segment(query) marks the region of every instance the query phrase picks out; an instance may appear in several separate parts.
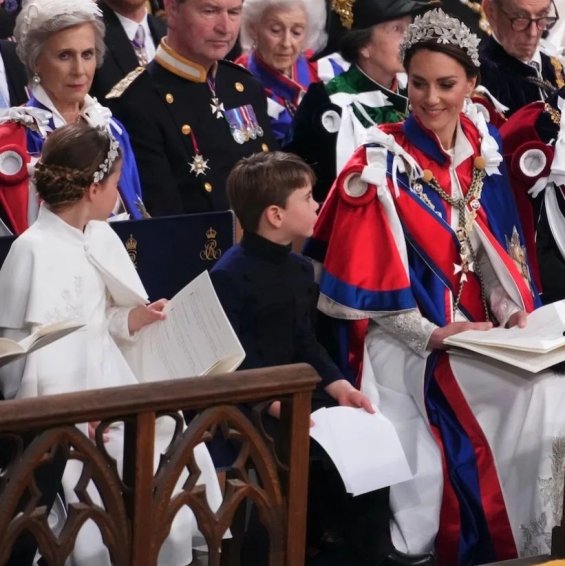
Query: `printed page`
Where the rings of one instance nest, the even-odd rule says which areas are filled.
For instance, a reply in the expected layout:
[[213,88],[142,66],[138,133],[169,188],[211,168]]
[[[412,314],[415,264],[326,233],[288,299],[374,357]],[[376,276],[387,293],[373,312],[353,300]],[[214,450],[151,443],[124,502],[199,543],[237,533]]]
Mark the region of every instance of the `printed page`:
[[68,320],[39,327],[28,336],[18,342],[4,337],[0,338],[0,365],[4,365],[13,360],[26,355],[64,337],[70,333],[84,326],[84,322],[77,320]]
[[348,492],[355,496],[408,480],[412,475],[397,433],[392,423],[380,413],[368,414],[363,408],[339,407],[323,408],[311,414],[315,424],[310,429],[310,436],[324,448],[336,466]]
[[140,381],[153,381],[232,371],[236,369],[245,357],[245,353],[216,295],[209,276],[206,270],[185,287],[170,300],[165,309],[166,319],[147,326],[140,330],[134,345],[122,349],[134,372]]
[[476,331],[472,330],[459,333],[445,339],[444,344],[466,347],[468,343],[486,346],[494,346],[535,353],[544,353],[565,346],[565,301],[560,301],[539,308],[528,315],[528,325],[524,328],[495,328],[485,331]]
[[[0,358],[2,359],[2,363],[6,363],[15,357],[17,357],[25,354],[25,350],[19,343],[14,341],[7,338],[0,338]],[[5,360],[4,358],[10,358]]]
[[[479,344],[468,343],[464,345],[465,350],[477,353],[482,355],[505,363],[525,370],[532,373],[537,373],[561,362],[565,361],[565,347],[557,348],[545,353],[530,352],[492,346],[487,346]],[[451,353],[458,353],[457,349],[448,351]]]
[[85,326],[84,322],[80,320],[67,320],[39,327],[29,336],[19,342],[20,346],[28,353],[35,351]]

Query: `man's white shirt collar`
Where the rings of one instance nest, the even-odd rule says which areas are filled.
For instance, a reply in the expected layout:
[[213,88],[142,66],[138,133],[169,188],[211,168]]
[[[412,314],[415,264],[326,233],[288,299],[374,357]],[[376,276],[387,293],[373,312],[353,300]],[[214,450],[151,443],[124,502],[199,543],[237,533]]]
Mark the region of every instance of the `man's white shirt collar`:
[[149,62],[155,57],[156,48],[151,31],[148,24],[148,15],[146,11],[141,23],[126,17],[116,12],[114,12],[121,24],[129,40],[133,41],[135,35],[139,25],[143,26],[145,33],[145,49]]

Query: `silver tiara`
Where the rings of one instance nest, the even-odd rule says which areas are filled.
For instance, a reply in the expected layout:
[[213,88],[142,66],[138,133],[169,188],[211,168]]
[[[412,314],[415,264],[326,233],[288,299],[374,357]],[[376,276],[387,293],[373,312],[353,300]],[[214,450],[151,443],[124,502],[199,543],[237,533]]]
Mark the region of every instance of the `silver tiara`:
[[478,49],[480,40],[467,26],[457,19],[450,16],[440,9],[432,9],[420,16],[416,16],[413,22],[408,28],[400,48],[401,60],[404,60],[406,51],[416,44],[423,42],[430,41],[440,44],[451,44],[460,47],[468,55],[472,62],[476,67],[480,67],[479,53]]
[[54,21],[62,15],[71,14],[81,17],[81,20],[87,21],[102,20],[102,11],[95,1],[89,0],[23,0],[21,10],[18,16],[16,26],[17,30],[15,34],[18,38],[18,41],[27,47],[26,42],[29,35],[30,31],[39,29],[50,21]]
[[110,136],[110,144],[107,156],[100,164],[96,170],[93,175],[93,183],[100,183],[109,172],[112,166],[116,160],[119,154],[118,150],[119,148],[119,144],[117,140],[112,136]]

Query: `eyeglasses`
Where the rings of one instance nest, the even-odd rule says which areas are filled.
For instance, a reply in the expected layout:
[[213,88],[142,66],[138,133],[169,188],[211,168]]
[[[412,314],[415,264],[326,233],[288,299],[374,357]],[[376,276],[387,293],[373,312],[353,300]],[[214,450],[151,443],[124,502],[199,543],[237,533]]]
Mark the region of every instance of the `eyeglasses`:
[[512,30],[518,32],[522,32],[528,30],[532,24],[536,24],[538,31],[549,31],[556,23],[559,17],[557,9],[553,1],[552,4],[555,12],[555,16],[546,16],[538,18],[529,18],[521,16],[514,17],[509,14],[499,6],[500,11],[503,13],[510,22]]

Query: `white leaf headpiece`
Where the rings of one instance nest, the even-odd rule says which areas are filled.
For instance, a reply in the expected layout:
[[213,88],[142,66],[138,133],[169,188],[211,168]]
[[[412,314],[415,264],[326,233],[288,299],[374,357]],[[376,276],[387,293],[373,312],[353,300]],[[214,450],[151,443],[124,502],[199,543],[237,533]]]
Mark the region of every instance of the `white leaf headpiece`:
[[110,171],[114,163],[119,156],[119,143],[111,134],[104,129],[99,129],[108,135],[109,139],[109,150],[104,160],[99,164],[98,168],[93,175],[93,183],[100,183],[107,175]]
[[96,2],[92,0],[24,0],[20,14],[18,16],[18,21],[21,21],[21,30],[18,39],[24,45],[30,30],[42,27],[47,21],[56,19],[62,15],[69,14],[74,14],[83,16],[86,20],[91,19],[102,19],[102,13]]
[[457,19],[450,16],[440,9],[432,9],[420,16],[416,16],[413,22],[408,28],[400,48],[401,60],[404,60],[406,52],[416,44],[424,42],[430,41],[440,44],[451,44],[459,47],[468,55],[472,62],[476,67],[480,67],[479,53],[478,49],[480,40],[467,26]]

